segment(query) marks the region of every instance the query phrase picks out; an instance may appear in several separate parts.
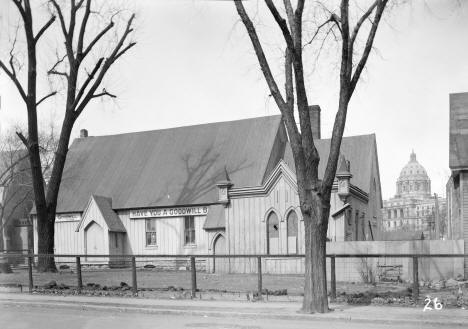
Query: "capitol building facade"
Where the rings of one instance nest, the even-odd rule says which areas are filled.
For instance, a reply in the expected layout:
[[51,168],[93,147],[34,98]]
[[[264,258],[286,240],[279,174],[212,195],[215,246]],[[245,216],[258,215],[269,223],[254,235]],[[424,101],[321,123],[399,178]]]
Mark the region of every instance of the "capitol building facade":
[[410,156],[410,160],[402,169],[396,183],[396,193],[393,198],[384,201],[384,205],[382,209],[382,228],[385,237],[385,232],[407,232],[412,235],[414,239],[439,239],[444,236],[445,228],[446,200],[431,194],[431,181],[424,167],[416,160],[416,155],[413,150]]

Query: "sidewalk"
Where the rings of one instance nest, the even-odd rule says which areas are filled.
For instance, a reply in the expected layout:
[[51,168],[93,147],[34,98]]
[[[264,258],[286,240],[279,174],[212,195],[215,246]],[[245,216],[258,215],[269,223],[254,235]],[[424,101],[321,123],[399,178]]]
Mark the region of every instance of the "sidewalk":
[[266,318],[304,320],[320,320],[364,322],[373,323],[436,325],[442,326],[447,324],[466,327],[468,320],[468,310],[456,309],[443,309],[439,311],[434,310],[423,312],[421,307],[416,308],[380,306],[368,306],[330,305],[335,311],[325,314],[303,314],[298,312],[302,304],[295,302],[258,302],[224,301],[185,300],[157,299],[102,297],[72,296],[34,295],[16,293],[0,293],[0,305],[23,305],[50,308],[72,308],[82,310],[96,310],[120,312],[130,312],[154,314],[193,315],[223,317]]

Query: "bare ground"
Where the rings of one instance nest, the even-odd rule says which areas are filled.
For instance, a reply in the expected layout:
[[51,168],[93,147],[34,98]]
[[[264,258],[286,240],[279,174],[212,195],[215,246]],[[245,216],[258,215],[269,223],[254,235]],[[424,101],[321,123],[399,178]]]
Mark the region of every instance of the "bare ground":
[[[375,303],[380,304],[411,305],[415,304],[411,297],[411,283],[379,283],[375,285],[360,283],[337,282],[337,293],[339,302],[360,303],[364,304]],[[189,291],[191,287],[190,271],[160,271],[153,269],[137,269],[137,276],[139,293],[140,297],[155,298],[190,298]],[[241,299],[252,298],[252,293],[257,292],[257,274],[210,274],[203,272],[197,272],[197,286],[203,298],[216,299]],[[131,270],[127,268],[123,269],[88,269],[84,268],[82,272],[82,278],[85,288],[82,293],[90,295],[117,296],[131,296]],[[68,269],[53,273],[41,273],[33,272],[33,281],[36,293],[76,294],[77,276],[75,271]],[[268,292],[269,298],[280,298],[284,300],[300,300],[303,290],[303,275],[270,275],[266,274],[262,276],[264,294]],[[438,290],[421,287],[419,304],[423,303],[426,296],[436,297],[446,305],[454,307],[463,307],[468,306],[468,287],[461,285],[461,289],[455,288],[447,288]],[[24,269],[15,269],[12,274],[0,274],[0,286],[21,286],[26,290],[28,286],[28,272]],[[59,286],[52,289],[45,288],[52,280]],[[270,295],[283,295],[278,297]]]

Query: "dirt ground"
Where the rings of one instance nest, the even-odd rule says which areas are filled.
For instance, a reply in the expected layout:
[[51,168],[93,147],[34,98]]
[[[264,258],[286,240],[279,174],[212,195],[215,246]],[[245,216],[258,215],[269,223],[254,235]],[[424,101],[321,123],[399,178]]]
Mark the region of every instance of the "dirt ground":
[[[375,285],[360,283],[337,282],[337,298],[339,302],[345,302],[357,304],[365,304],[374,303],[381,304],[414,305],[412,298],[411,283],[379,283]],[[153,269],[137,269],[137,282],[140,296],[151,298],[159,297],[178,298],[188,298],[191,285],[190,271],[160,271]],[[256,274],[210,274],[203,272],[197,272],[197,287],[204,298],[244,299],[257,291],[258,278]],[[83,269],[82,278],[85,294],[98,295],[127,296],[131,295],[131,269]],[[61,270],[57,273],[39,273],[33,272],[33,280],[36,292],[41,293],[51,293],[72,294],[76,293],[77,281],[77,274],[72,270]],[[304,283],[302,275],[270,275],[264,274],[262,279],[264,294],[275,295],[282,295],[283,300],[296,300],[301,298]],[[468,308],[468,287],[463,285],[458,288],[447,288],[438,290],[421,287],[419,304],[423,303],[426,296],[436,297],[447,305],[463,307],[464,303]],[[23,269],[15,269],[11,274],[0,274],[0,286],[16,286],[20,285],[26,290],[28,286],[28,271]],[[58,287],[51,289],[45,288],[50,281],[55,281]]]

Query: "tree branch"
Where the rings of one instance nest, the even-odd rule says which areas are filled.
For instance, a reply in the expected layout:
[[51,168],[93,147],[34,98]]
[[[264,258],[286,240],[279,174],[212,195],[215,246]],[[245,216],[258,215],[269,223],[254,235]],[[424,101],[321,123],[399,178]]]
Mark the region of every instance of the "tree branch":
[[[134,13],[129,19],[125,30],[122,36],[111,54],[104,62],[97,77],[79,105],[78,104],[79,100],[77,96],[73,106],[76,110],[75,111],[76,116],[79,116],[91,99],[92,99],[95,92],[101,83],[105,75],[114,62],[128,50],[134,46],[135,42],[131,43],[122,49],[122,47],[129,34],[133,31],[132,27],[132,23],[135,17]],[[92,76],[89,76],[85,84],[88,85],[91,81],[97,71],[93,70]],[[79,96],[80,98],[84,95],[84,90],[85,89],[81,88]]]
[[306,43],[304,44],[302,48],[304,49],[307,45],[309,45],[313,42],[315,38],[318,34],[320,32],[321,28],[328,24],[328,23],[333,22],[333,20],[331,16],[330,18],[320,25],[317,28],[314,34],[310,40]]
[[353,31],[350,41],[351,44],[354,44],[355,40],[357,36],[361,26],[366,19],[368,18],[375,8],[379,2],[379,0],[376,0],[368,9],[358,21]]
[[26,147],[28,150],[29,148],[29,143],[25,136],[20,132],[16,132],[17,135]]
[[54,91],[49,94],[40,99],[36,104],[36,106],[40,106],[38,105],[40,104],[48,98],[53,96],[57,94],[57,91]]
[[9,61],[10,71],[2,60],[0,60],[0,67],[7,75],[10,79],[15,85],[21,96],[24,101],[26,102],[27,98],[26,94],[20,82],[17,77],[15,67],[15,65],[14,60],[15,62],[14,50],[16,45],[19,26],[19,24],[16,29],[15,35],[9,54],[10,56]]
[[117,54],[116,55],[115,54],[114,61],[116,60],[121,56],[127,51],[131,48],[136,45],[136,42],[132,42],[130,43],[125,47]]
[[285,7],[286,13],[291,31],[291,34],[293,38],[294,39],[297,33],[296,32],[296,28],[294,11],[290,0],[283,0],[284,5]]
[[54,7],[58,14],[61,27],[63,33],[66,37],[68,34],[68,32],[66,26],[64,17],[60,7],[56,1],[54,0],[50,0],[50,2]]
[[292,112],[293,112],[294,108],[294,86],[293,82],[292,61],[292,55],[290,50],[287,46],[285,53],[285,84],[286,98],[286,102],[288,105],[288,110]]
[[50,27],[55,20],[57,18],[54,16],[52,16],[49,20],[40,30],[37,34],[34,39],[34,43],[37,43],[40,38],[45,31]]
[[2,69],[12,81],[15,85],[21,96],[24,101],[28,100],[24,90],[16,76],[17,75],[13,72],[10,72],[3,62],[4,61],[0,60],[0,66]]
[[[97,42],[114,26],[114,24],[112,20],[98,35],[94,38],[86,48],[84,52],[79,52],[80,60],[84,59],[92,49]],[[80,46],[77,48],[80,49]],[[80,41],[83,39],[79,39]]]
[[235,5],[238,13],[241,19],[247,30],[249,36],[253,45],[253,47],[259,61],[260,66],[263,73],[268,86],[273,97],[278,105],[279,109],[285,108],[286,104],[279,90],[276,82],[272,74],[271,70],[260,42],[255,28],[250,18],[246,12],[243,4],[241,0],[234,0]]
[[61,9],[56,0],[50,0],[50,1],[54,7],[58,14],[62,32],[66,40],[65,45],[67,53],[68,59],[69,57],[69,62],[72,63],[74,62],[74,56],[72,46],[72,41],[70,37],[69,31],[67,31],[66,23]]
[[98,71],[102,64],[104,60],[104,58],[100,58],[91,72],[80,89],[75,99],[75,101],[72,107],[77,109],[78,104],[82,97],[85,92],[86,89],[90,83],[94,78],[95,75]]
[[335,24],[338,28],[340,31],[340,33],[343,33],[341,26],[341,19],[336,13],[332,13],[330,19],[331,21],[335,23]]
[[350,87],[350,93],[352,94],[356,86],[362,72],[365,66],[371,50],[379,24],[381,18],[384,10],[388,1],[389,0],[377,0],[378,3],[375,15],[366,43],[363,53],[359,62],[355,70],[351,80]]
[[25,22],[26,20],[26,14],[25,10],[22,5],[22,0],[12,0],[16,6],[22,17]]
[[265,0],[265,2],[270,11],[281,30],[284,38],[288,47],[293,51],[295,51],[294,42],[290,32],[287,25],[286,21],[282,18],[272,0]]
[[[68,80],[69,75],[67,73],[59,71],[56,70],[57,66],[61,64],[65,59],[67,56],[67,54],[60,59],[60,58],[57,58],[57,62],[53,65],[51,69],[48,70],[47,74],[52,75],[58,75],[65,76]],[[58,53],[57,56],[58,57]]]
[[108,96],[112,98],[116,98],[117,96],[114,94],[109,93],[104,87],[102,92],[97,94],[93,94],[91,98],[96,98],[104,96]]
[[27,152],[26,154],[22,156],[15,160],[11,159],[13,160],[5,167],[1,173],[0,171],[0,186],[6,185],[6,178],[4,181],[4,177],[17,165],[28,157],[28,156]]

